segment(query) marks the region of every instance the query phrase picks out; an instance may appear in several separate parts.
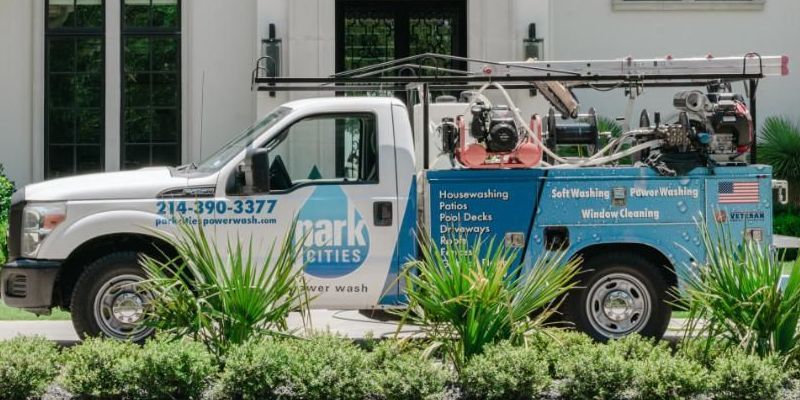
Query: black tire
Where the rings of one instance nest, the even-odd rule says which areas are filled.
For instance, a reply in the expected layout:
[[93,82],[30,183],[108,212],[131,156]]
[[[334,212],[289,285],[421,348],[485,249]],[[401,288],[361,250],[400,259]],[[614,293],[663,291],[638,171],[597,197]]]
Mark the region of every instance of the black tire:
[[636,333],[646,337],[661,338],[667,329],[671,316],[672,309],[668,302],[670,298],[668,283],[661,269],[666,267],[656,265],[640,255],[633,253],[605,253],[586,258],[582,268],[585,272],[579,276],[578,288],[570,292],[565,302],[566,316],[578,330],[585,332],[596,340],[603,341]]
[[[103,307],[101,299],[114,299],[112,304],[122,307],[139,304],[135,301],[146,301],[135,289],[131,283],[145,278],[145,274],[138,262],[139,253],[133,252],[116,252],[103,257],[95,261],[86,268],[77,281],[72,294],[71,305],[72,322],[79,336],[83,339],[90,337],[106,337],[123,340],[142,342],[153,334],[153,329],[147,328],[140,324],[126,323],[125,319],[132,320],[139,320],[137,311],[131,311],[121,319],[116,318],[110,307]],[[101,290],[109,295],[103,297]],[[135,307],[128,307],[127,310],[135,310]],[[115,287],[119,292],[113,293]],[[114,325],[119,323],[118,330]],[[107,318],[111,322],[104,322]]]

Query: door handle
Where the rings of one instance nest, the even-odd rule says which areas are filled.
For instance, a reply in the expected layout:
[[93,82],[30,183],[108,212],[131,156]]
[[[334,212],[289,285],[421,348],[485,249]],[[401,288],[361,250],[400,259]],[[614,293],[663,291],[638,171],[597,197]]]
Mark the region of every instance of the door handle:
[[391,226],[393,221],[393,213],[392,202],[384,201],[373,202],[373,208],[374,226]]

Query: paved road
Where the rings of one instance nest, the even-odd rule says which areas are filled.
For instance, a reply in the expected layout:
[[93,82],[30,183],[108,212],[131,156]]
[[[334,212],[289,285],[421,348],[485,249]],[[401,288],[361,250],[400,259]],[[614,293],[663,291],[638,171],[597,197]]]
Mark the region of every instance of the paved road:
[[[397,329],[397,321],[383,318],[377,319],[371,319],[354,310],[337,311],[331,310],[312,310],[311,315],[311,329],[318,331],[330,331],[354,339],[360,339],[370,335],[375,338],[392,337]],[[64,345],[71,345],[79,340],[70,321],[0,321],[0,340],[8,339],[20,335],[40,335]],[[672,319],[666,338],[673,340],[681,337],[683,331],[682,326],[686,321],[678,319]],[[300,316],[292,313],[289,320],[290,328],[302,330],[303,326]],[[400,334],[407,335],[417,332],[418,328],[411,326],[406,326]]]

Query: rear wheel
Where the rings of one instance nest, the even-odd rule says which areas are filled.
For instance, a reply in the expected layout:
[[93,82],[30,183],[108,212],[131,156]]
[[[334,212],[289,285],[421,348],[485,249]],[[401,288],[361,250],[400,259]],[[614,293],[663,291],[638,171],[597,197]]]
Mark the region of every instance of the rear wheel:
[[622,337],[635,333],[649,337],[661,338],[666,330],[671,316],[671,308],[668,302],[668,286],[664,275],[659,271],[661,267],[636,254],[607,253],[586,259],[584,263],[584,269],[590,272],[581,275],[580,289],[571,292],[567,300],[567,314],[578,329],[585,332],[597,340],[605,340]]
[[145,273],[138,264],[138,252],[117,252],[99,259],[86,268],[76,283],[72,296],[71,307],[73,325],[81,338],[101,336],[117,339],[140,342],[151,336],[154,330],[143,323],[145,318],[145,308],[148,298],[140,289],[140,284],[145,278]]

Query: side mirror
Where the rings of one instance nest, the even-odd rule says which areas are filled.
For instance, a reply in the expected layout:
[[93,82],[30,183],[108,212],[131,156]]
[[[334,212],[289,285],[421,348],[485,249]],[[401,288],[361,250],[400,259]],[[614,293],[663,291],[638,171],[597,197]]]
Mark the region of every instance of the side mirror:
[[246,155],[244,168],[245,176],[245,191],[249,193],[265,193],[269,191],[269,161],[268,150],[264,148],[248,148]]

